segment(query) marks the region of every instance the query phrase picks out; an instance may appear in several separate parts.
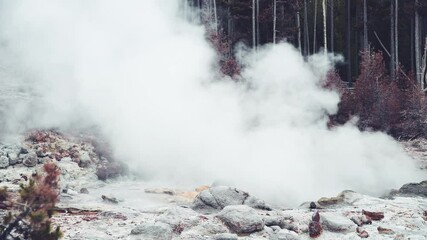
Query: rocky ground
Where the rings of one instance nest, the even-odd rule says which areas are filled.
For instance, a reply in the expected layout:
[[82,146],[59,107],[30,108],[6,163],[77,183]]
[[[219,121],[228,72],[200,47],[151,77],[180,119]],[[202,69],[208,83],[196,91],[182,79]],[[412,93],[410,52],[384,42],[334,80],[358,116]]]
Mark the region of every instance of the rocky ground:
[[[368,238],[373,239],[427,239],[427,182],[408,184],[390,194],[387,198],[377,198],[350,191],[345,191],[334,197],[322,198],[316,201],[304,203],[299,208],[287,209],[272,206],[245,191],[226,186],[200,186],[193,190],[183,190],[168,188],[158,188],[159,183],[148,183],[131,177],[127,172],[126,166],[114,161],[106,145],[89,136],[71,136],[52,131],[35,131],[14,143],[1,145],[0,158],[0,186],[7,186],[10,191],[17,191],[20,183],[25,183],[30,175],[41,166],[43,162],[54,161],[61,169],[61,191],[60,200],[54,222],[62,227],[65,239],[217,239],[227,240],[236,239],[310,239],[314,237],[331,240]],[[421,168],[427,168],[427,140],[414,140],[402,143],[407,151],[419,162]]]

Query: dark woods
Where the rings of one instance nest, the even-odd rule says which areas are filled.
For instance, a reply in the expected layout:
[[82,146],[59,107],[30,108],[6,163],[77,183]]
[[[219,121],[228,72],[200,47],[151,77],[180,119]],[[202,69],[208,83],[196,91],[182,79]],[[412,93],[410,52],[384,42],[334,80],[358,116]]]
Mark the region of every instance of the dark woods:
[[427,71],[426,63],[427,49],[427,0],[311,0],[188,0],[190,5],[201,10],[202,20],[209,30],[208,37],[221,56],[220,65],[222,73],[233,77],[238,76],[240,72],[239,63],[233,58],[233,51],[237,44],[243,43],[255,49],[259,46],[269,43],[287,42],[295,46],[305,56],[325,50],[343,55],[345,61],[337,64],[336,69],[328,74],[325,86],[329,88],[337,88],[342,95],[338,113],[331,117],[330,126],[343,124],[354,117],[359,118],[358,125],[360,129],[385,131],[397,138],[427,137],[427,127],[425,94]]

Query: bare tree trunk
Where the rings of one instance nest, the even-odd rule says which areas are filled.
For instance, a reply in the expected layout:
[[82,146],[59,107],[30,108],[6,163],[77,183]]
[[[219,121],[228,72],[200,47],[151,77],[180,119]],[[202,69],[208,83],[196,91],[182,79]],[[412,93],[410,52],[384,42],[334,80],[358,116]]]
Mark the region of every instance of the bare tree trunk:
[[301,28],[300,17],[300,13],[298,10],[297,15],[297,20],[298,36],[298,48],[300,52],[301,55],[302,53],[301,38]]
[[420,20],[418,8],[419,4],[419,0],[415,0],[415,21],[414,25],[415,39],[414,38],[415,44],[415,71],[417,82],[421,87],[421,81],[420,68],[421,62],[420,43]]
[[314,18],[313,35],[313,53],[317,52],[316,51],[317,35],[316,37],[317,23],[317,7],[318,3],[317,0],[315,0],[314,3],[315,7],[314,5]]
[[215,30],[218,35],[218,22],[217,13],[216,0],[213,0],[213,4],[214,18]]
[[276,44],[276,29],[277,13],[277,0],[273,0],[273,43]]
[[394,23],[395,31],[395,35],[394,33],[395,39],[395,71],[398,69],[399,65],[399,51],[398,45],[399,47],[398,34],[398,19],[399,13],[398,15],[399,5],[399,1],[397,0],[395,0],[395,25]]
[[367,50],[369,48],[368,43],[368,35],[367,18],[367,2],[368,1],[364,0],[363,5],[364,3],[363,10],[363,31],[364,29],[363,38],[363,45],[364,50]]
[[255,49],[255,51],[257,46],[256,41],[256,0],[252,0],[252,31],[253,45],[253,49]]
[[346,12],[346,41],[347,69],[347,80],[349,83],[350,88],[352,85],[352,74],[351,55],[351,2],[350,0],[346,0],[345,2]]
[[415,62],[414,45],[414,18],[411,18],[410,29],[410,54],[411,59],[410,61],[411,65],[411,70],[416,74]]
[[330,0],[330,48],[331,52],[334,52],[334,0]]
[[257,45],[258,47],[260,43],[260,39],[259,22],[259,0],[256,0],[256,39]]
[[323,0],[322,4],[323,10],[323,24],[324,46],[324,50],[326,54],[328,50],[327,49],[327,13],[326,4],[326,0]]
[[307,6],[307,0],[304,0],[304,56],[308,56],[310,53],[310,52],[309,45],[310,47],[309,38],[308,19]]
[[395,68],[396,64],[395,63],[395,49],[396,51],[395,44],[395,19],[395,5],[394,7],[395,0],[391,0],[390,9],[390,55],[391,53],[390,62],[390,75],[392,80],[395,80]]
[[425,39],[424,54],[422,60],[421,78],[421,90],[422,88],[425,92],[426,85],[427,65],[427,36]]

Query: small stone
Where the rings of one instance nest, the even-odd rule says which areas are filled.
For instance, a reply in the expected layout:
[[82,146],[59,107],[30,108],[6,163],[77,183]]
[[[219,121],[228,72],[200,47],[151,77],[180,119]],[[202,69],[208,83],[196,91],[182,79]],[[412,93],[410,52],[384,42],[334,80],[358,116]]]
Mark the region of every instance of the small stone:
[[9,158],[5,156],[0,156],[0,168],[7,168],[9,165]]
[[23,164],[28,167],[33,167],[37,165],[38,159],[36,154],[34,153],[29,153],[24,157],[23,162]]
[[316,203],[314,202],[310,202],[310,204],[309,208],[312,209],[316,209],[317,207]]
[[359,237],[362,238],[367,238],[369,237],[369,233],[365,230],[359,227],[358,227],[356,231]]
[[80,191],[81,194],[89,194],[89,192],[87,188],[81,188]]
[[236,234],[226,233],[219,233],[221,234],[216,234],[213,238],[213,240],[238,240],[238,236]]
[[119,200],[118,202],[117,198],[113,197],[108,197],[104,195],[102,195],[102,197],[103,201],[115,204],[118,204]]
[[382,212],[371,212],[363,210],[362,209],[362,214],[369,218],[370,219],[374,221],[379,221],[383,219],[384,217],[384,213]]
[[379,226],[377,229],[380,234],[384,234],[391,235],[395,233],[392,229],[384,228]]
[[22,146],[19,153],[22,154],[28,154],[29,153],[27,149],[23,147]]

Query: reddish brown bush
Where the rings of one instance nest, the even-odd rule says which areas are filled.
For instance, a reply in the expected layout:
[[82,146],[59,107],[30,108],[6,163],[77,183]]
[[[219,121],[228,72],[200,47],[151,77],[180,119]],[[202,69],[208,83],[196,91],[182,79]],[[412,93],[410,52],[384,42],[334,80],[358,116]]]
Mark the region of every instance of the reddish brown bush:
[[324,87],[338,90],[342,95],[338,113],[330,117],[332,125],[345,123],[353,116],[359,117],[358,126],[361,130],[365,130],[369,129],[386,132],[397,138],[411,138],[421,136],[427,136],[427,111],[425,95],[415,83],[413,75],[404,74],[402,68],[396,73],[396,80],[391,80],[387,73],[382,53],[377,51],[361,53],[360,73],[354,85],[354,89],[342,88],[342,82],[337,74],[333,72],[329,73]]
[[55,204],[58,200],[58,184],[60,172],[58,167],[52,163],[46,163],[43,167],[44,172],[41,174],[35,174],[31,180],[30,178],[28,185],[20,184],[19,198],[15,205],[16,209],[8,213],[7,217],[4,218],[2,224],[0,224],[0,239],[22,239],[45,240],[52,240],[59,239],[62,235],[59,226],[54,230],[51,229],[51,219]]

